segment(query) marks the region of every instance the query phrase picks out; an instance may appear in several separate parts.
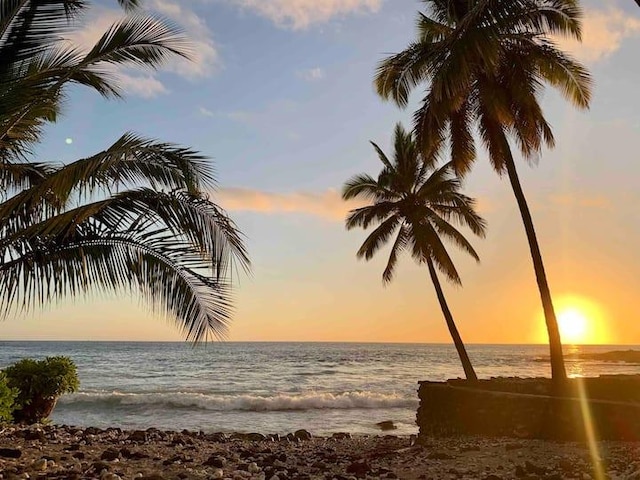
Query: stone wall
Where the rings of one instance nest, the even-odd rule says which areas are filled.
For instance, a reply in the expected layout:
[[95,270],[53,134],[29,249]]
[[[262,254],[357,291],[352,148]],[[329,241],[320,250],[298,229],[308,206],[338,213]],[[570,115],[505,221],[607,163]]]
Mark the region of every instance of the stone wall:
[[[585,402],[579,397],[577,380],[572,380],[563,396],[550,396],[551,384],[548,379],[493,379],[471,384],[463,380],[453,380],[446,382],[421,382],[419,390],[420,405],[416,414],[421,438],[429,436],[445,436],[461,434],[476,434],[488,436],[510,436],[524,438],[540,438],[574,440],[585,440],[585,416],[591,419],[595,434],[600,439],[640,440],[640,404],[634,401],[640,392],[640,376],[633,380],[602,377],[582,383],[589,392]],[[594,397],[593,392],[603,392],[604,399]]]

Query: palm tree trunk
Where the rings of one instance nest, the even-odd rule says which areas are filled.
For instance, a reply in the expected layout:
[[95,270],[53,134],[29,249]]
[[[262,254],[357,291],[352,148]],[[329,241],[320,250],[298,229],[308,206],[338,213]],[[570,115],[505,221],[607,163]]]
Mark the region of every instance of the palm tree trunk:
[[640,0],[635,0],[638,5],[639,7],[640,5]]
[[547,280],[543,262],[530,211],[519,180],[513,157],[510,153],[506,156],[505,163],[509,179],[518,204],[528,240],[539,290],[542,302],[549,339],[551,368],[552,378],[556,384],[563,384],[567,377],[565,367],[559,329]]
[[427,262],[432,282],[435,288],[440,305],[452,338],[463,367],[465,374],[467,380],[477,381],[477,376],[466,351],[465,347],[449,309],[440,284],[435,268],[431,259],[429,258]]

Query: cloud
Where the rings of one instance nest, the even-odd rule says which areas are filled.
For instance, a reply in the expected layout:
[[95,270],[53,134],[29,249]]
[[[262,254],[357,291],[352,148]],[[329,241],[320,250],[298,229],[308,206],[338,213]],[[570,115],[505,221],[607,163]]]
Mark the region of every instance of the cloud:
[[325,72],[319,67],[310,69],[297,71],[296,75],[303,80],[311,82],[320,80],[325,77]]
[[207,108],[200,106],[199,109],[200,114],[204,116],[210,117],[214,117],[215,115],[212,111],[207,109]]
[[383,0],[228,0],[246,9],[251,10],[269,19],[279,26],[296,30],[308,28],[311,24],[324,23],[335,17],[342,17],[354,13],[377,12],[380,8]]
[[616,52],[621,46],[625,39],[640,36],[640,19],[629,15],[617,8],[612,7],[606,10],[586,10],[583,25],[582,43],[560,37],[555,40],[561,48],[570,52],[581,60],[592,63],[602,60]]
[[210,30],[201,17],[181,4],[167,0],[152,0],[149,5],[152,10],[172,20],[182,27],[188,36],[190,45],[189,54],[189,59],[176,59],[168,63],[166,69],[178,74],[189,78],[208,77],[220,66],[219,55]]
[[[168,0],[152,0],[146,4],[151,15],[159,15],[174,22],[183,29],[188,37],[189,47],[189,59],[175,57],[168,61],[160,70],[169,71],[183,77],[191,79],[211,76],[219,66],[219,55],[209,29],[202,19],[189,9]],[[65,43],[76,46],[83,50],[88,51],[114,23],[121,21],[126,16],[122,10],[112,9],[97,6],[91,9],[89,15],[84,18],[78,29],[67,35]],[[126,93],[148,98],[169,92],[155,72],[142,75],[135,74],[133,69],[110,65],[105,65],[102,67],[114,73]]]
[[268,214],[290,214],[294,213],[310,215],[334,221],[343,221],[350,209],[361,207],[363,203],[351,201],[346,202],[342,200],[339,192],[333,189],[329,189],[323,192],[308,192],[276,193],[240,188],[223,188],[216,192],[216,200],[228,211],[244,211]]
[[133,75],[121,71],[118,75],[119,82],[122,87],[127,93],[145,98],[152,98],[162,94],[168,93],[167,88],[158,79],[151,75]]
[[[365,200],[354,200],[344,201],[338,191],[334,189],[328,189],[322,192],[304,192],[276,193],[244,188],[221,188],[215,192],[216,201],[224,208],[229,211],[241,211],[268,214],[303,214],[322,218],[333,221],[344,221],[349,211],[364,206],[369,203]],[[493,206],[485,200],[478,201],[477,210],[481,213],[486,213],[494,210]]]

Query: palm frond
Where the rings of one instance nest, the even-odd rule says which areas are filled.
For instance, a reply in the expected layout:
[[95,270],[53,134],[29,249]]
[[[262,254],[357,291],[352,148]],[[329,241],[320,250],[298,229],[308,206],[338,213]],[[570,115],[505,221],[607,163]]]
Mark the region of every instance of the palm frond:
[[[189,251],[186,245],[170,244],[168,238],[163,242],[164,248],[158,243],[152,244],[123,235],[107,237],[88,237],[61,244],[44,245],[15,260],[0,265],[0,305],[5,314],[16,309],[30,310],[38,303],[50,302],[69,295],[74,296],[87,293],[94,289],[118,292],[125,288],[136,288],[146,300],[168,312],[174,319],[188,340],[195,341],[207,340],[210,333],[220,338],[224,336],[231,313],[229,285],[215,281],[196,272],[198,261],[197,253]],[[189,268],[184,264],[197,266]]]
[[401,225],[398,232],[396,239],[391,249],[387,263],[382,276],[384,284],[391,282],[392,279],[395,272],[395,268],[400,254],[406,247],[408,242],[408,233],[405,225]]
[[180,28],[174,25],[147,15],[135,14],[128,17],[110,27],[87,54],[79,66],[95,65],[101,63],[130,64],[154,68],[166,61],[169,57],[175,55],[187,58],[187,43]]

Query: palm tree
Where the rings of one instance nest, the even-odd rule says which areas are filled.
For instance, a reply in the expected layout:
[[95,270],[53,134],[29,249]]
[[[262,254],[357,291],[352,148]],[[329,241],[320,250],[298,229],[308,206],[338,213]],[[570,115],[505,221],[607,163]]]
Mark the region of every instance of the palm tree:
[[[85,85],[107,97],[120,96],[118,85],[104,65],[140,65],[155,68],[171,55],[186,56],[184,39],[176,27],[134,12],[108,30],[88,53],[59,43],[58,39],[87,4],[80,0],[1,0],[0,9],[0,305],[4,316],[49,302],[94,291],[137,289],[152,306],[172,317],[189,340],[197,341],[223,335],[231,313],[231,276],[234,263],[248,269],[249,263],[240,232],[224,211],[205,194],[215,186],[209,161],[192,150],[126,133],[107,149],[66,165],[28,161],[32,146],[40,140],[43,127],[57,118],[69,83]],[[127,11],[136,8],[137,0],[118,0]]]
[[465,237],[452,223],[470,228],[473,233],[481,237],[485,235],[485,223],[475,210],[475,200],[460,193],[461,181],[453,173],[452,162],[436,168],[435,157],[423,157],[411,133],[398,124],[394,134],[394,156],[392,161],[374,142],[374,147],[384,167],[376,179],[366,174],[356,175],[345,183],[342,196],[344,200],[359,198],[371,201],[369,205],[350,211],[346,222],[347,230],[359,227],[366,229],[373,225],[378,225],[358,250],[357,257],[368,260],[395,236],[386,268],[383,273],[383,282],[391,282],[399,255],[406,249],[419,264],[426,263],[446,322],[462,364],[467,380],[478,380],[447,303],[437,273],[438,269],[452,283],[460,285],[461,280],[456,268],[443,242],[444,237],[478,261],[478,255]]
[[491,164],[500,175],[507,174],[519,207],[529,244],[549,336],[552,377],[561,384],[566,377],[560,335],[540,250],[531,215],[518,176],[510,143],[514,142],[526,159],[534,161],[544,145],[552,147],[554,142],[553,134],[538,100],[546,83],[552,86],[578,108],[587,108],[590,101],[590,76],[583,66],[559,50],[550,38],[549,33],[581,39],[581,11],[576,0],[521,0],[510,2],[490,0],[423,0],[429,7],[428,12],[418,14],[418,38],[403,52],[389,57],[380,64],[375,80],[377,91],[385,99],[391,99],[403,107],[407,106],[410,93],[420,84],[427,84],[427,91],[414,117],[417,139],[422,148],[431,153],[449,148],[456,173],[464,175],[476,159],[475,128],[479,134],[480,142],[488,151]]

